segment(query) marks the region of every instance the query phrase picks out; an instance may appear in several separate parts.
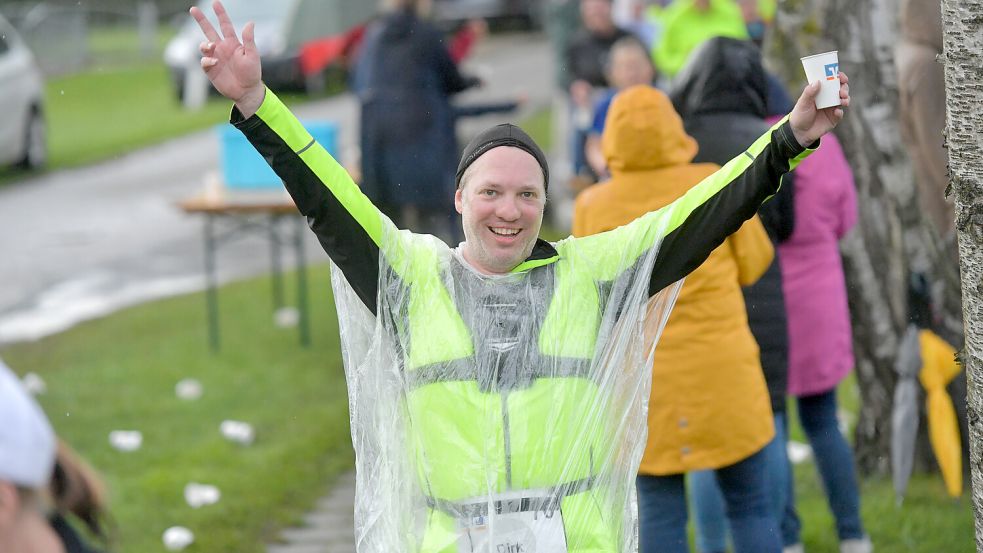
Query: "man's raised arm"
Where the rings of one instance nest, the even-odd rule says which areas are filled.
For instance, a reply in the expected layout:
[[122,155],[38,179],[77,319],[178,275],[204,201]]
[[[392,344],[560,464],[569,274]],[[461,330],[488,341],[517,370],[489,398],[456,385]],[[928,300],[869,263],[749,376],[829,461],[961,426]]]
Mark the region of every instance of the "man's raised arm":
[[214,7],[221,32],[217,31],[196,6],[189,11],[199,25],[207,40],[201,44],[201,65],[212,85],[225,97],[235,102],[231,122],[240,129],[283,181],[300,212],[305,215],[323,247],[362,301],[372,312],[376,313],[380,251],[385,226],[392,225],[361,192],[348,174],[310,135],[274,94],[267,89],[262,81],[261,63],[254,41],[254,24],[249,22],[243,27],[241,44],[229,16],[220,2],[216,0]]
[[818,140],[838,124],[850,102],[848,79],[844,73],[839,73],[841,105],[820,110],[815,107],[815,98],[821,88],[818,81],[806,86],[789,117],[778,124],[745,151],[666,208],[671,217],[658,252],[650,283],[650,294],[654,294],[666,286],[682,278],[703,263],[713,250],[757,212],[761,204],[778,190],[781,176],[793,168],[804,156],[809,148],[818,147]]

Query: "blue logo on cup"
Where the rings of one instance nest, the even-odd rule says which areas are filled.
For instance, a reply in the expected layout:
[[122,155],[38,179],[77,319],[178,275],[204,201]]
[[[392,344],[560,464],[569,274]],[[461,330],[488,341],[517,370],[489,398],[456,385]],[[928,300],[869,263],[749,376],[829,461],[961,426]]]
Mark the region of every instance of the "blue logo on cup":
[[824,66],[825,75],[827,80],[835,80],[838,75],[838,63],[831,63]]

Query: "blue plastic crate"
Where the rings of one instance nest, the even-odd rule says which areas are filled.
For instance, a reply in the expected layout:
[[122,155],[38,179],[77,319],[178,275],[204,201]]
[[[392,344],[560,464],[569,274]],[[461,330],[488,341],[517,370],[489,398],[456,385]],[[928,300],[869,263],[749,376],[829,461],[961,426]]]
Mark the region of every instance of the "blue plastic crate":
[[[228,124],[217,127],[220,143],[220,153],[222,174],[225,186],[231,189],[244,189],[257,190],[264,189],[279,190],[283,187],[279,178],[238,129]],[[325,121],[308,121],[302,123],[315,140],[337,159],[337,137],[338,131],[336,123]]]

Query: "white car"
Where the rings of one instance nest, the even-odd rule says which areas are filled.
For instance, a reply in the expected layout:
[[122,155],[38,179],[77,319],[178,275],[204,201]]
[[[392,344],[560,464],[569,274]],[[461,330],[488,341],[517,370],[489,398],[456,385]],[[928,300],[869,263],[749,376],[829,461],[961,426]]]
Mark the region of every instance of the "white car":
[[7,115],[0,120],[0,165],[18,165],[25,168],[37,168],[43,166],[47,158],[46,131],[43,106],[43,78],[31,52],[6,19],[0,16],[0,105],[4,106]]

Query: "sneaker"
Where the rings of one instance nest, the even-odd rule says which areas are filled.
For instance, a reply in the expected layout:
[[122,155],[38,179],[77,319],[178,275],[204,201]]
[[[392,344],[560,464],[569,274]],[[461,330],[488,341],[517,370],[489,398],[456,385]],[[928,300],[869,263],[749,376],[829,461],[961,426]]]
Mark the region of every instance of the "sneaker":
[[798,543],[796,544],[783,547],[783,553],[804,553],[805,551],[802,543]]
[[851,539],[840,541],[840,553],[873,553],[873,547],[869,537],[865,537],[857,539]]

